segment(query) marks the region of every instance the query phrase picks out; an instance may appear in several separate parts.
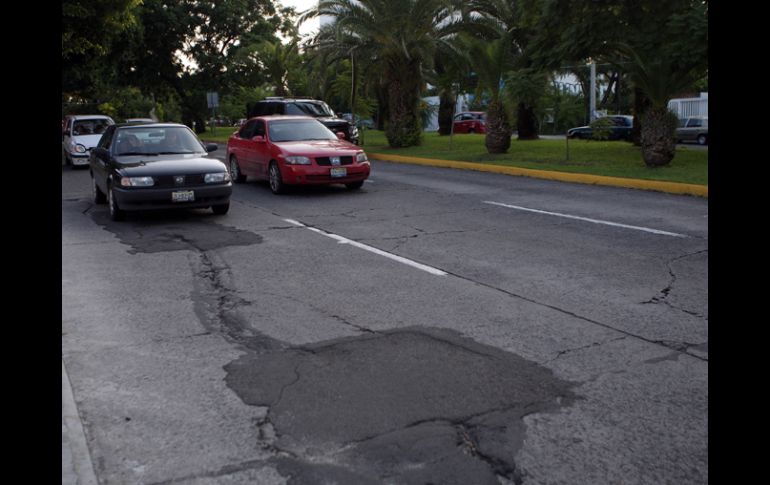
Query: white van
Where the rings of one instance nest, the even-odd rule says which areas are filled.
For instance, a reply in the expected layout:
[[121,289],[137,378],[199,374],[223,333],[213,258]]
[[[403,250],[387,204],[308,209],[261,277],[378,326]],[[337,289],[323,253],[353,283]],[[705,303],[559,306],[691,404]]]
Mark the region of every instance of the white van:
[[101,115],[73,115],[67,116],[62,136],[62,159],[64,163],[74,166],[88,166],[89,162],[89,151],[96,146],[107,127],[115,123],[109,116]]

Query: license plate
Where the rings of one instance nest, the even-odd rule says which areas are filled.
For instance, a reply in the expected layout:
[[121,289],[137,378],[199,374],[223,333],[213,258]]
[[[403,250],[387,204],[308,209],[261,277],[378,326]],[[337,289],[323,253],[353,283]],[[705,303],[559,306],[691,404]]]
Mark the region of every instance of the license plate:
[[194,201],[194,191],[180,191],[172,192],[172,202],[187,202]]
[[330,176],[334,178],[341,177],[345,177],[346,175],[346,167],[332,167],[330,170]]

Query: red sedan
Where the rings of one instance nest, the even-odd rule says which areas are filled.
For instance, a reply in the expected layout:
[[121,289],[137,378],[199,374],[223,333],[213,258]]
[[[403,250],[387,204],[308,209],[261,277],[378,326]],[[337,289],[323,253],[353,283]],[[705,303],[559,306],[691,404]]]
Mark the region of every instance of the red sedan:
[[455,115],[454,120],[453,133],[479,133],[483,134],[486,133],[486,112],[475,112],[462,112]]
[[261,116],[249,119],[239,130],[231,135],[227,144],[227,158],[232,180],[236,182],[244,182],[247,176],[268,180],[272,191],[277,194],[284,192],[287,185],[317,184],[343,184],[350,190],[360,189],[370,173],[370,164],[366,154],[360,147],[342,139],[317,120],[311,117],[282,115],[278,116]]

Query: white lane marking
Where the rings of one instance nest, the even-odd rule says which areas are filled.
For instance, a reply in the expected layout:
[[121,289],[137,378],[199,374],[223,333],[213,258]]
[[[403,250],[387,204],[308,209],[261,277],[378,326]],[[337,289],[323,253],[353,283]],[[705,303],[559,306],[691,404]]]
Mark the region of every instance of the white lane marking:
[[566,214],[545,211],[507,204],[491,201],[483,201],[483,203],[500,206],[513,209],[532,212],[542,214],[555,216],[584,221],[593,223],[625,228],[647,232],[655,234],[686,238],[690,236],[681,234],[670,232],[649,228],[599,220]]
[[437,276],[443,276],[449,274],[441,270],[408,259],[379,249],[332,233],[327,232],[317,228],[311,227],[292,219],[284,219],[284,221],[297,226],[302,227],[322,235],[338,241],[341,244],[347,244],[379,255],[401,263],[421,270]]

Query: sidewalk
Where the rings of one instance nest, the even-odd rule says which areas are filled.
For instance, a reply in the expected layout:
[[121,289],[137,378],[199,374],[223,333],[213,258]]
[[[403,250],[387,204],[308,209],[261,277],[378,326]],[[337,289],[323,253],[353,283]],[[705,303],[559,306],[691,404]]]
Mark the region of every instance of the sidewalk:
[[612,177],[584,174],[538,170],[478,163],[443,160],[401,156],[377,153],[367,152],[370,159],[399,163],[405,163],[448,168],[472,170],[518,176],[577,183],[648,190],[676,194],[698,196],[708,198],[708,186],[670,182]]
[[77,410],[69,379],[62,359],[62,485],[98,485],[83,429]]

